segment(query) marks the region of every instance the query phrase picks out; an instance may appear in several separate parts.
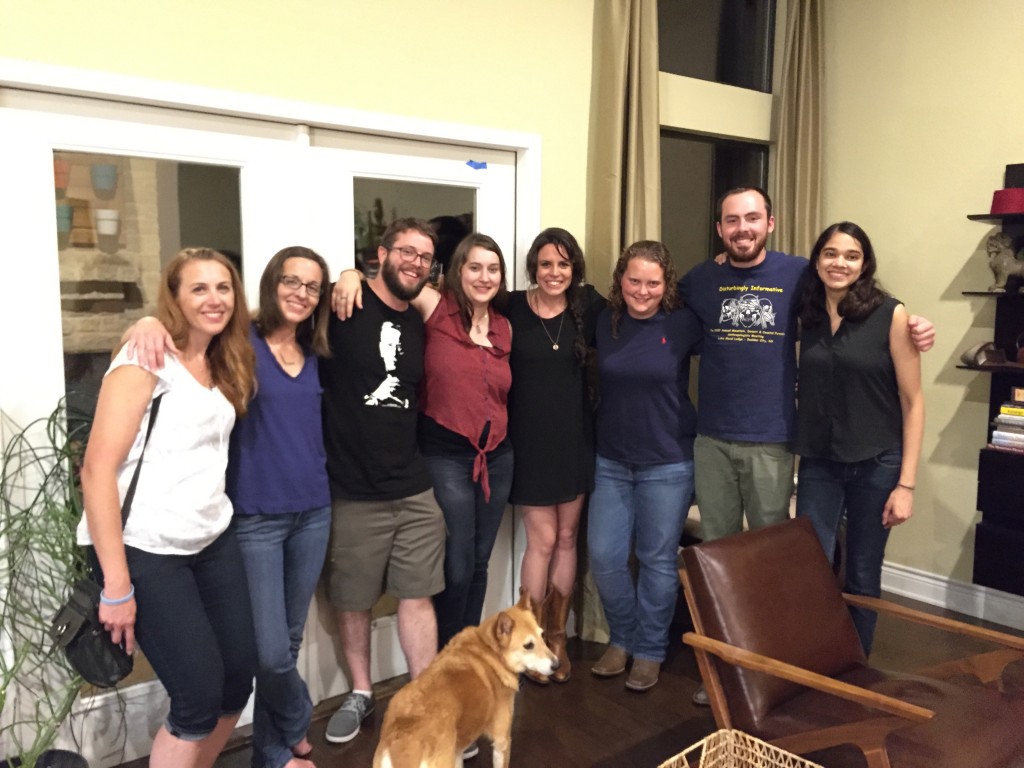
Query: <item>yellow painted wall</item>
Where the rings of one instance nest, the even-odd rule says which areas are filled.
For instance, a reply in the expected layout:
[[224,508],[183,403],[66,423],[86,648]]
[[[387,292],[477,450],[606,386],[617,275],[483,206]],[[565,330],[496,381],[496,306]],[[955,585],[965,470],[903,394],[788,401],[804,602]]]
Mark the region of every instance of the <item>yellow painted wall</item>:
[[927,425],[913,519],[892,534],[887,553],[889,560],[965,581],[971,581],[976,497],[977,450],[985,443],[989,381],[986,375],[954,369],[961,350],[992,337],[995,300],[963,297],[961,290],[985,290],[992,281],[984,253],[984,240],[996,229],[964,218],[968,214],[988,212],[993,190],[1002,187],[1004,165],[1024,161],[1024,102],[1019,62],[1024,5],[1017,0],[988,0],[972,3],[948,0],[825,0],[825,213],[828,220],[850,219],[862,225],[874,241],[882,282],[913,311],[934,320],[940,333],[935,349],[923,357],[923,378],[927,407]]
[[593,14],[593,0],[518,0],[514,3],[461,0],[427,3],[416,0],[174,0],[167,2],[126,2],[122,0],[0,0],[0,56],[407,116],[539,134],[542,140],[542,226],[564,226],[582,237],[585,230],[585,195]]

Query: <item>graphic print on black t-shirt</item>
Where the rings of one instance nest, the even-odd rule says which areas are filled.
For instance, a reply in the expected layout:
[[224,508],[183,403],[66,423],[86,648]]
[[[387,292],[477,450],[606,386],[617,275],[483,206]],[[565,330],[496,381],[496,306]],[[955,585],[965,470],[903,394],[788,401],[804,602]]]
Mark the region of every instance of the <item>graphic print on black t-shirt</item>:
[[401,385],[401,381],[396,374],[398,357],[404,353],[402,343],[400,326],[390,321],[386,321],[381,324],[378,349],[386,372],[384,380],[369,394],[364,395],[364,403],[369,406],[388,407],[408,409],[409,405],[409,398],[400,397],[398,392]]

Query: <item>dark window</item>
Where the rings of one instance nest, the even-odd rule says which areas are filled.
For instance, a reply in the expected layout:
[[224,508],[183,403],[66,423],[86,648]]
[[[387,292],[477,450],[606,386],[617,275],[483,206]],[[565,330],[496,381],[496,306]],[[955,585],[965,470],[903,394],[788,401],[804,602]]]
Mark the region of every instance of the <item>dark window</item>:
[[723,245],[717,234],[715,208],[718,198],[731,188],[742,186],[767,187],[768,147],[760,144],[707,137],[666,130],[661,131],[662,219],[662,239],[668,247],[680,276],[696,264],[722,251]]
[[775,10],[775,0],[658,0],[659,49],[659,67],[660,71],[771,93]]

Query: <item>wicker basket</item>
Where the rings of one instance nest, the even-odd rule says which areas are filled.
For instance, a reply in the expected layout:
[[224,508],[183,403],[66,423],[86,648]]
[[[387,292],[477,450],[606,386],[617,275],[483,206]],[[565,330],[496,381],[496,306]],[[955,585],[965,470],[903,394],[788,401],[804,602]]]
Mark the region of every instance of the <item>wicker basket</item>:
[[818,764],[787,752],[737,730],[719,730],[660,765],[659,768],[690,768],[699,755],[698,768],[824,768]]

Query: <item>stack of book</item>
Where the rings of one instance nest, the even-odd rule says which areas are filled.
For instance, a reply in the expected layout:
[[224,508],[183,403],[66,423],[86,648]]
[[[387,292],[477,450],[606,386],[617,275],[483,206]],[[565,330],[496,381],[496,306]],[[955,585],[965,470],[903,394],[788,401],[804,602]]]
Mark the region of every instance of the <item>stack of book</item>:
[[994,429],[989,447],[1001,450],[1018,452],[1024,454],[1024,402],[1016,400],[1001,404],[999,415],[995,419],[993,423]]

